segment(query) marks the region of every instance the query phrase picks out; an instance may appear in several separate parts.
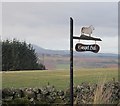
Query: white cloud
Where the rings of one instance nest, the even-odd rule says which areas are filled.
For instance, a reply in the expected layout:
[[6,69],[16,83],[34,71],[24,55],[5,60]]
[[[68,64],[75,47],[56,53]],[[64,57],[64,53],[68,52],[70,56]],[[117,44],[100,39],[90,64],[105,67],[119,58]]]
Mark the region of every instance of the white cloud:
[[[103,37],[103,41],[99,43],[101,46],[101,52],[102,52],[106,53],[104,52],[110,53],[118,53],[118,37],[117,36],[115,37],[108,37],[110,38],[106,37]],[[106,41],[107,41],[107,42],[106,43]],[[111,48],[112,48],[112,49],[111,50]]]
[[108,38],[110,41],[110,39],[115,38],[115,40],[112,40],[116,42],[117,38],[117,11],[117,3],[95,3],[97,2],[91,3],[34,3],[36,2],[30,3],[26,3],[22,2],[24,3],[3,3],[3,39],[10,38],[17,38],[21,40],[25,40],[28,42],[33,43],[45,48],[54,49],[69,49],[69,20],[70,16],[72,16],[74,20],[74,34],[79,34],[80,32],[80,28],[85,25],[90,25],[92,24],[95,28],[94,34],[97,37],[105,38],[104,43],[103,41],[104,44],[103,52],[107,52],[104,48],[108,48],[109,45],[110,47],[109,53],[111,51],[112,53],[112,49],[116,49],[115,51],[117,51],[116,44],[114,43],[111,47],[110,43],[112,42],[108,42]]

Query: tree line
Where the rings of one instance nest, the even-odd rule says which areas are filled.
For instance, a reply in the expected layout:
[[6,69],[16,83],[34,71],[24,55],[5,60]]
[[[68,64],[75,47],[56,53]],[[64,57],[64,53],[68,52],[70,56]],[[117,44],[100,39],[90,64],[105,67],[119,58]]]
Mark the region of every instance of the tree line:
[[38,62],[37,54],[36,54],[35,50],[31,44],[27,44],[24,40],[24,42],[20,42],[19,40],[14,39],[10,41],[11,40],[8,40],[2,41],[2,69],[3,71],[22,70],[41,70],[45,69],[45,66],[43,64],[39,63]]

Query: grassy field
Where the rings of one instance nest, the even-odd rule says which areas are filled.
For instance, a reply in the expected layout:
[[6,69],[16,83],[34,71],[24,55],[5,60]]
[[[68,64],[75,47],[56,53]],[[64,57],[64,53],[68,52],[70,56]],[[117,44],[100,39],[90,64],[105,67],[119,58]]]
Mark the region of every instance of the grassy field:
[[[39,71],[35,70],[37,71],[23,71],[5,72],[1,73],[2,75],[2,88],[11,87],[17,88],[30,87],[41,87],[47,85],[48,81],[51,85],[53,85],[58,89],[64,89],[69,87],[69,70],[47,70]],[[98,68],[94,69],[86,69],[74,70],[74,84],[76,85],[82,83],[80,82],[84,82],[97,83],[106,80],[104,81],[109,81],[113,79],[114,77],[117,81],[118,77],[118,69],[116,68]]]

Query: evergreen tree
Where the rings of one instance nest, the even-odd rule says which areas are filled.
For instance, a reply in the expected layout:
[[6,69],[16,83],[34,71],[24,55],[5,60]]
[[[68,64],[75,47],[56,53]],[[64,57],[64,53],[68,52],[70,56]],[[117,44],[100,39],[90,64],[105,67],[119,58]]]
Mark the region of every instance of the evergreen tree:
[[37,60],[37,56],[34,49],[31,45],[32,44],[28,44],[25,42],[21,42],[15,39],[12,40],[14,41],[11,41],[7,40],[2,42],[2,69],[3,71],[18,70],[30,70],[41,69],[45,69],[45,66],[41,64],[38,64]]

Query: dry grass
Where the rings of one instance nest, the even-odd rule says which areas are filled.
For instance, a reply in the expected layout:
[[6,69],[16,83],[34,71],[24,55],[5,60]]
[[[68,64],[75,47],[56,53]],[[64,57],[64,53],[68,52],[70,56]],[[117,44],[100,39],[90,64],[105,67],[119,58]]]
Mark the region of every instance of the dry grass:
[[107,80],[103,80],[103,82],[100,82],[98,85],[94,95],[94,100],[93,104],[110,104],[110,101],[109,100],[112,94],[111,95],[111,90],[109,89],[106,90],[108,91],[104,90],[104,85],[106,81]]

